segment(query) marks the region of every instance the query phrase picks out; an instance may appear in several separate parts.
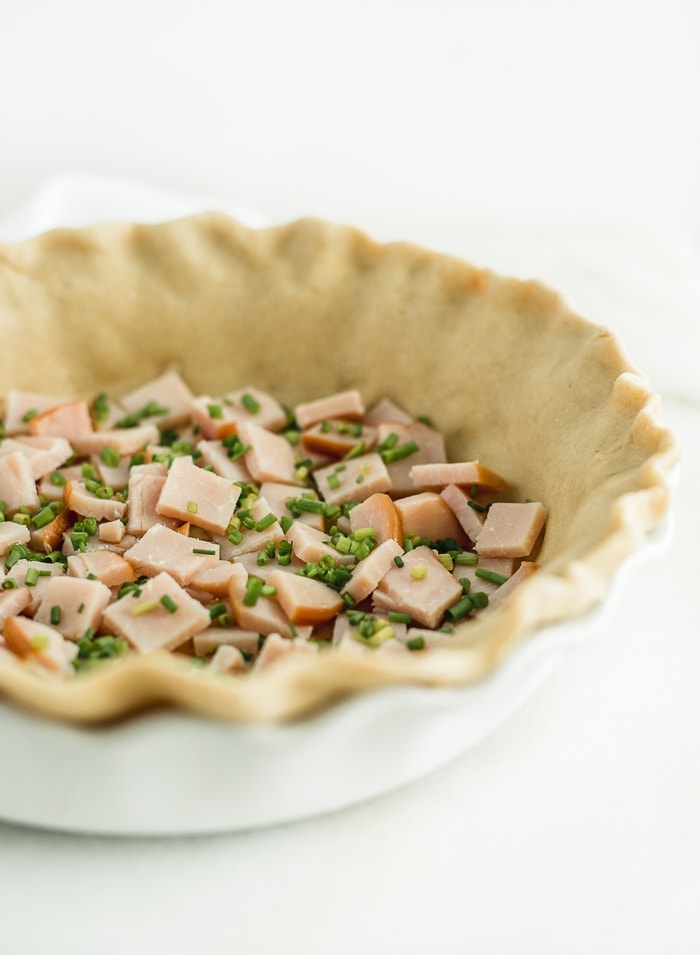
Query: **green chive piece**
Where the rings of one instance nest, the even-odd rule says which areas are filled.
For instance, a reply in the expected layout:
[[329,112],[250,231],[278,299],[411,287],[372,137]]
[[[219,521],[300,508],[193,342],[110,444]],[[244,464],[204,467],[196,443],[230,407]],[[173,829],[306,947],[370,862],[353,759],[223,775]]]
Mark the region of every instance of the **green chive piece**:
[[474,605],[470,596],[466,595],[463,597],[449,608],[448,608],[445,614],[451,621],[456,621],[468,615],[473,609]]
[[193,514],[197,514],[198,510],[198,506],[197,502],[189,500],[187,504],[187,509],[188,513]]
[[460,578],[459,582],[462,588],[463,595],[469,595],[471,590],[471,580],[468,578]]
[[282,528],[284,534],[286,534],[294,522],[293,518],[285,515],[280,518],[280,524]]
[[509,578],[507,575],[500,574],[487,568],[477,567],[475,571],[476,576],[500,586],[506,582]]
[[225,603],[219,601],[219,603],[212,605],[209,609],[211,619],[215,619],[227,613],[227,608]]
[[277,521],[276,515],[270,512],[261,519],[255,522],[255,531],[262,532],[273,525]]
[[216,551],[214,550],[203,548],[193,548],[192,553],[201,555],[216,556]]
[[35,586],[38,580],[39,576],[39,572],[37,568],[31,567],[26,571],[25,582],[25,586]]
[[425,641],[423,637],[420,636],[409,639],[406,643],[406,647],[412,651],[423,650],[425,647]]
[[487,508],[480,505],[475,502],[475,501],[471,499],[467,501],[467,505],[471,507],[474,510],[480,513],[485,513],[487,510]]
[[38,511],[34,516],[32,520],[33,523],[36,528],[40,528],[45,526],[52,522],[55,518],[53,509],[47,505]]
[[474,553],[464,552],[457,554],[454,558],[454,563],[457,565],[476,565],[478,562],[478,555]]
[[224,415],[221,405],[215,404],[207,404],[207,411],[210,418],[215,419],[223,419]]
[[114,448],[110,446],[105,446],[100,453],[100,457],[104,464],[110,467],[118,467],[121,461],[121,457],[118,451]]
[[85,606],[84,602],[81,602],[76,611],[80,614],[84,612]]
[[160,602],[167,611],[172,614],[176,613],[178,609],[178,605],[169,594],[165,594],[160,598]]
[[262,549],[257,555],[256,560],[257,566],[264,566],[268,563],[269,559],[266,551]]
[[411,440],[401,445],[395,446],[379,452],[385,464],[401,460],[415,453],[421,449],[415,441]]
[[489,596],[484,592],[480,591],[475,593],[471,594],[471,598],[475,609],[482,609],[488,606],[489,602]]
[[255,606],[263,588],[263,581],[259,578],[255,576],[250,576],[247,581],[243,602],[245,606]]
[[340,479],[336,473],[331,473],[327,478],[327,482],[329,487],[334,490],[340,488]]
[[101,392],[96,395],[91,406],[94,418],[97,423],[102,423],[108,419],[110,407],[108,398],[106,392]]
[[272,597],[276,596],[277,592],[277,588],[271,585],[263,585],[259,593],[264,597]]
[[54,486],[61,487],[65,486],[67,484],[67,480],[59,471],[53,471],[49,477],[50,481]]
[[154,599],[149,599],[133,606],[132,611],[132,616],[140,616],[152,612],[158,608],[158,601]]
[[12,578],[7,578],[3,581],[1,586],[3,590],[13,589],[17,588],[17,582]]
[[260,411],[261,407],[260,403],[251,395],[248,393],[243,393],[241,397],[241,403],[246,410],[251,414],[256,414]]
[[22,417],[22,422],[27,423],[36,417],[39,413],[38,408],[31,408],[26,411]]
[[52,626],[58,626],[61,620],[61,607],[58,605],[52,605],[50,612],[50,622]]
[[366,442],[363,440],[356,444],[343,456],[342,460],[345,461],[353,459],[362,455],[366,452],[367,447]]
[[31,523],[31,519],[29,515],[22,513],[18,512],[13,516],[12,521],[15,523],[27,526]]
[[411,620],[411,615],[407,613],[390,611],[388,613],[388,620],[393,623],[409,623]]
[[394,562],[397,567],[400,568],[404,567],[404,562],[402,558],[402,557],[398,555],[394,557]]

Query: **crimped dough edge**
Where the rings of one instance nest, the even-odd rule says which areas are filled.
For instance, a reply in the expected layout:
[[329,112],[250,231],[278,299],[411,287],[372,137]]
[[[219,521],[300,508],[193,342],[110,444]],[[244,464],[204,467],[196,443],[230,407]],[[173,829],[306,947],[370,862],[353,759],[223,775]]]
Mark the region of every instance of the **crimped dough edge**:
[[174,366],[195,390],[214,394],[252,383],[291,405],[349,387],[360,388],[368,405],[387,394],[415,414],[428,413],[445,434],[451,459],[476,458],[508,478],[515,497],[542,500],[550,514],[537,572],[499,611],[457,627],[454,648],[407,655],[326,653],[292,656],[259,673],[234,678],[213,673],[166,654],[126,658],[65,681],[42,675],[5,653],[0,654],[0,694],[30,710],[67,721],[88,724],[117,719],[154,706],[174,706],[215,718],[240,722],[287,721],[307,716],[349,695],[388,685],[462,686],[486,677],[522,639],[539,627],[583,613],[603,599],[616,569],[663,519],[669,508],[669,476],[680,454],[675,438],[661,426],[659,401],[609,332],[575,315],[557,294],[537,282],[506,278],[448,256],[403,243],[379,244],[355,229],[308,218],[267,230],[251,230],[218,213],[207,213],[163,224],[107,224],[85,229],[54,231],[17,245],[0,245],[0,379],[2,393],[12,387],[89,396],[102,389],[117,395]]

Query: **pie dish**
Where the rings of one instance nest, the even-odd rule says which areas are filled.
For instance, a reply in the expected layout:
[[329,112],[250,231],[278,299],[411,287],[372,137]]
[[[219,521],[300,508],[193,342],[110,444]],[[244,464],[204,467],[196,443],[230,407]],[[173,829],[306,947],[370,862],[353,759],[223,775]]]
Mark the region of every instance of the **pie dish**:
[[495,614],[457,627],[453,647],[409,657],[325,655],[292,658],[244,679],[224,679],[165,655],[135,656],[65,682],[42,678],[9,657],[0,658],[0,691],[10,700],[39,713],[74,722],[99,724],[160,703],[233,722],[289,722],[364,690],[392,685],[461,686],[482,680],[539,627],[583,613],[604,597],[616,568],[666,515],[669,502],[668,477],[677,458],[677,444],[660,423],[658,401],[610,333],[575,316],[556,294],[537,283],[513,280],[407,244],[379,245],[355,230],[310,219],[257,232],[213,212],[159,225],[106,225],[80,230],[59,230],[15,246],[0,246],[0,320],[3,332],[0,372],[4,390],[12,387],[88,397],[103,389],[117,395],[175,366],[195,391],[216,394],[250,382],[281,397],[289,405],[348,388],[359,388],[368,404],[387,395],[415,414],[428,412],[446,436],[451,459],[479,458],[509,477],[513,489],[543,502],[551,515],[539,559],[542,569]]

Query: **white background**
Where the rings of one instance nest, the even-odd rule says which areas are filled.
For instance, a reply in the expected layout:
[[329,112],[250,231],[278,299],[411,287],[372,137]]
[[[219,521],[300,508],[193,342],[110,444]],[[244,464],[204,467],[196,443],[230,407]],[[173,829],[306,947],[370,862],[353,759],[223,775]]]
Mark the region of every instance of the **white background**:
[[492,738],[419,784],[345,813],[264,832],[188,840],[118,841],[60,836],[0,825],[0,949],[4,955],[111,952],[313,952],[644,953],[700,951],[700,647],[696,582],[700,429],[696,365],[699,317],[700,155],[698,124],[700,5],[692,0],[581,2],[354,2],[162,3],[0,2],[0,212],[12,207],[50,174],[83,172],[132,177],[261,209],[272,221],[310,213],[365,225],[380,235],[412,238],[555,281],[591,315],[623,329],[629,347],[664,393],[668,419],[684,440],[686,451],[671,554],[627,584],[606,629],[570,654],[534,699]]

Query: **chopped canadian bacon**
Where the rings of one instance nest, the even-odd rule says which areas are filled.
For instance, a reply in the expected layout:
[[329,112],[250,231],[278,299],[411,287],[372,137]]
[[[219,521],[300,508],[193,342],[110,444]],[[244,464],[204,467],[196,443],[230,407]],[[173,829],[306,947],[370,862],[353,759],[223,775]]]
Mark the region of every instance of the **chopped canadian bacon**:
[[407,613],[417,622],[433,630],[437,626],[446,610],[462,596],[461,586],[443,566],[431,549],[425,546],[420,546],[402,556],[403,567],[394,567],[383,577],[376,591],[386,596],[391,603],[394,611]]
[[277,590],[276,597],[288,619],[295,624],[314,625],[332,620],[343,609],[343,601],[339,594],[322,582],[296,574],[289,574],[279,569],[271,573],[267,582]]
[[291,484],[296,483],[295,473],[296,467],[294,449],[284,437],[251,423],[241,423],[237,433],[244,446],[249,446],[250,450],[245,455],[245,463],[254,479],[259,482],[268,481]]
[[15,654],[27,660],[33,661],[48,670],[68,676],[74,672],[70,664],[78,649],[63,637],[59,631],[52,627],[23,616],[11,616],[6,619],[3,630],[3,635],[8,648]]
[[60,436],[66,439],[71,443],[82,434],[92,431],[93,427],[92,420],[88,406],[85,401],[75,401],[58,405],[31,418],[29,422],[29,432],[33,435],[45,435]]
[[184,586],[188,585],[196,574],[207,568],[217,566],[219,559],[219,546],[214,542],[206,542],[182,536],[170,528],[160,525],[154,525],[130,548],[124,554],[125,559],[130,562],[138,573],[152,576],[166,570],[176,581]]
[[100,624],[103,612],[110,602],[111,594],[109,587],[97,580],[89,580],[71,576],[56,576],[48,580],[43,590],[41,600],[35,614],[35,620],[48,625],[52,625],[68,639],[79,640],[89,630],[96,631]]
[[303,563],[320,561],[324,557],[329,557],[336,561],[347,562],[352,559],[340,554],[330,543],[330,538],[326,533],[296,521],[290,527],[287,533],[287,539],[291,542],[294,555]]
[[83,455],[99,454],[106,448],[112,448],[122,456],[134,454],[140,451],[147,445],[155,443],[159,440],[159,432],[157,426],[153,424],[145,424],[130,428],[117,428],[110,430],[103,430],[91,433],[84,432],[72,439],[71,443],[76,452]]
[[156,507],[156,513],[194,524],[212,533],[224,534],[228,527],[241,491],[240,487],[213,473],[194,465],[191,455],[175,458],[169,470]]
[[8,617],[21,614],[31,604],[31,593],[29,587],[17,587],[0,591],[0,631]]
[[29,528],[24,525],[16,523],[12,521],[2,521],[0,524],[0,555],[5,555],[8,551],[11,545],[16,543],[23,544],[27,544],[30,539],[30,533]]
[[120,555],[110,550],[104,549],[75,554],[67,558],[68,573],[77,578],[87,578],[91,575],[109,588],[114,588],[134,580],[135,575],[132,565]]
[[286,638],[291,638],[293,634],[289,622],[280,605],[274,598],[259,596],[251,606],[245,603],[247,587],[247,582],[236,576],[229,583],[229,595],[237,624],[243,629],[253,630],[260,634],[267,635],[274,632],[280,633]]
[[526,557],[530,555],[547,518],[547,511],[540,502],[531,503],[495,503],[490,506],[483,528],[475,544],[475,549],[479,555],[497,557]]
[[5,404],[5,431],[8,435],[29,434],[30,430],[29,424],[32,419],[66,401],[66,399],[40,393],[12,389],[7,392]]
[[306,451],[312,451],[333,457],[340,457],[351,451],[354,446],[362,442],[367,450],[371,450],[376,442],[376,432],[374,428],[363,426],[358,423],[355,428],[350,422],[333,420],[319,422],[301,433],[301,441]]
[[409,425],[414,422],[414,418],[407,412],[392,400],[388,398],[383,398],[378,401],[364,416],[363,420],[365,424],[375,427],[384,424],[400,424]]
[[156,419],[160,428],[174,427],[187,422],[194,396],[189,388],[176,371],[169,371],[121,397],[120,401],[125,414],[138,414],[150,406],[161,410],[157,414],[148,416]]
[[204,568],[193,576],[189,585],[217,597],[228,597],[230,579],[238,575],[243,581],[248,577],[245,568],[241,565],[224,560],[220,560],[217,564],[210,567]]
[[477,461],[455,462],[436,464],[414,464],[409,473],[414,486],[422,488],[443,488],[450,484],[485,487],[500,493],[506,493],[509,488],[507,481],[497,473],[482,465]]
[[375,493],[350,511],[349,520],[350,528],[352,532],[362,528],[371,527],[375,532],[375,538],[379,544],[387,540],[394,540],[397,544],[401,544],[403,540],[403,530],[401,517],[394,502],[386,493]]
[[[266,499],[272,512],[279,518],[285,517],[290,518],[291,510],[286,506],[287,501],[298,498],[302,492],[298,486],[268,481],[262,483],[260,487],[260,495]],[[302,511],[300,515],[296,520],[322,531],[325,525],[324,516],[320,513]]]
[[126,503],[113,497],[99,497],[87,490],[85,482],[73,480],[67,483],[64,490],[64,498],[67,506],[77,514],[86,517],[93,517],[99,520],[106,520],[110,521],[124,517],[127,511]]
[[172,529],[178,525],[178,521],[158,514],[156,509],[166,478],[159,473],[146,472],[144,468],[133,468],[128,487],[128,507],[126,528],[128,533],[138,537],[143,535],[152,527],[161,524]]
[[17,439],[7,438],[0,444],[0,457],[18,451],[27,457],[30,465],[34,481],[38,481],[46,475],[55,470],[67,461],[73,454],[72,447],[65,438],[51,436],[41,437],[23,436]]
[[266,638],[253,666],[254,671],[263,669],[282,658],[297,654],[312,654],[318,651],[318,646],[300,639],[285,639],[281,633],[272,632]]
[[232,482],[246,483],[251,481],[252,477],[242,457],[232,461],[228,454],[227,449],[221,441],[209,440],[201,440],[196,447],[201,456],[199,460],[202,465],[211,467],[214,473]]
[[482,513],[473,506],[475,502],[464,489],[455,484],[450,484],[441,491],[440,495],[452,511],[469,539],[473,543],[479,535],[483,527],[484,517]]
[[505,602],[511,595],[515,589],[523,583],[531,576],[539,570],[539,566],[535,562],[524,561],[509,580],[502,584],[489,599],[489,605],[481,610],[476,611],[478,615],[490,613],[495,610]]
[[126,528],[124,524],[121,520],[101,522],[98,527],[98,537],[101,542],[112,544],[117,544],[122,541],[126,533]]
[[257,655],[260,641],[260,634],[256,631],[246,630],[236,627],[221,627],[214,625],[194,636],[193,641],[193,648],[196,656],[203,657],[215,652],[218,646],[234,646],[240,651],[250,656]]
[[341,464],[333,464],[315,471],[314,475],[320,494],[327,503],[339,505],[351,501],[361,502],[375,493],[389,490],[391,482],[388,471],[380,455],[373,452],[342,460]]
[[376,588],[387,572],[396,566],[394,558],[403,554],[403,548],[392,539],[388,539],[376,547],[367,557],[360,561],[352,572],[352,576],[343,589],[358,603],[368,597]]
[[27,506],[32,512],[40,507],[40,502],[28,457],[21,452],[17,451],[0,457],[0,500],[5,501],[5,510],[8,515],[12,515],[22,506]]
[[30,539],[30,547],[35,551],[48,554],[61,548],[64,536],[72,525],[72,518],[69,511],[65,510],[58,514],[47,524],[31,530]]
[[208,627],[211,621],[209,613],[198,601],[194,599],[166,572],[161,572],[147,581],[143,586],[139,595],[127,594],[108,606],[103,615],[103,624],[110,631],[126,640],[138,653],[145,654],[160,650],[173,650]]
[[427,538],[432,541],[442,540],[451,538],[461,545],[467,544],[467,537],[452,511],[438,493],[422,492],[396,500],[395,504],[401,519],[404,534],[414,534],[421,538]]
[[354,420],[361,418],[365,411],[364,403],[361,394],[356,390],[348,390],[310,402],[298,404],[294,410],[296,420],[300,428],[306,429],[317,423],[326,419],[339,418]]
[[211,669],[218,672],[228,673],[245,671],[247,667],[245,659],[241,651],[233,645],[220,645],[215,651],[211,659],[210,664]]
[[[394,498],[415,492],[415,486],[410,477],[411,468],[417,464],[447,461],[444,437],[439,431],[421,422],[415,421],[404,425],[394,422],[388,422],[377,425],[377,439],[380,447],[390,445],[385,452],[388,461],[387,468],[391,482],[389,492]],[[406,456],[391,460],[396,453],[395,449],[410,445],[411,442],[418,448]]]

